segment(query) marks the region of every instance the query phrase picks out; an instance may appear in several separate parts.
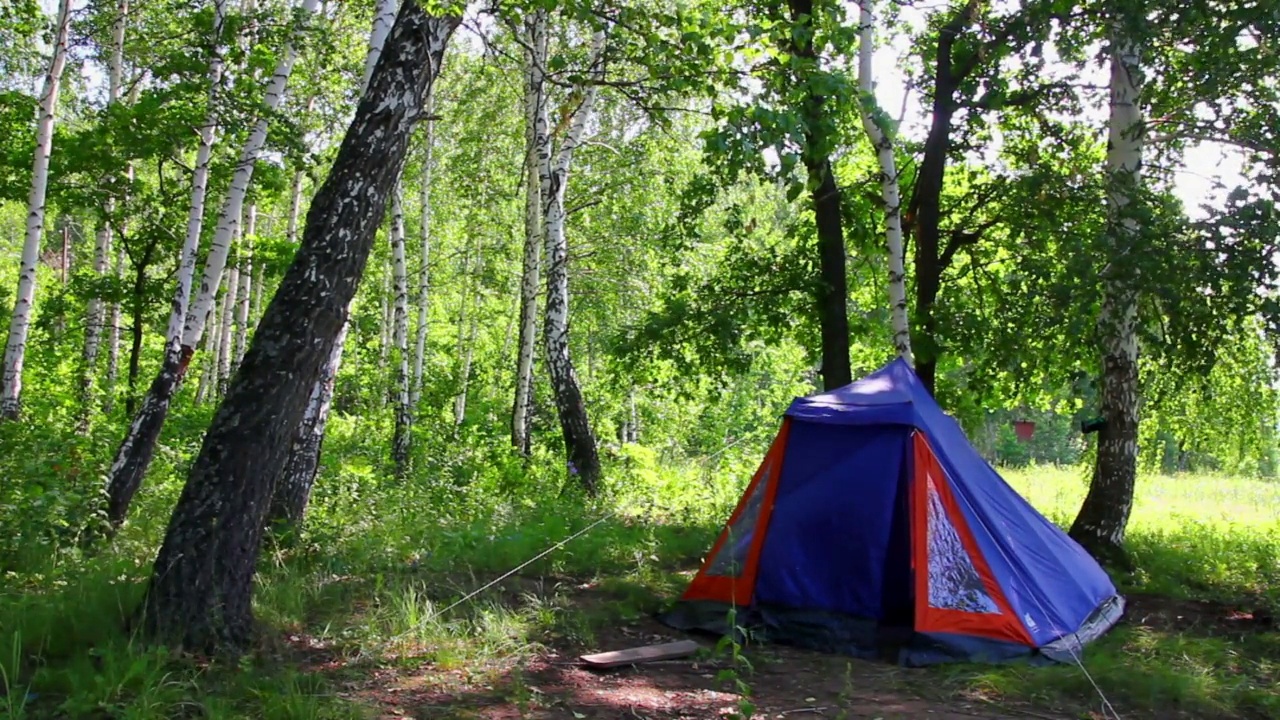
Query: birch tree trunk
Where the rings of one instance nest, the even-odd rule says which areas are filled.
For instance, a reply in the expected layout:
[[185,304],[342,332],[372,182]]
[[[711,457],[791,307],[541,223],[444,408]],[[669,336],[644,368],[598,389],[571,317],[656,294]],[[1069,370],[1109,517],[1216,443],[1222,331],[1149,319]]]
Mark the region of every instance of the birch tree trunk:
[[1098,325],[1103,344],[1101,414],[1105,422],[1099,433],[1095,465],[1089,490],[1069,534],[1099,560],[1127,568],[1131,563],[1124,549],[1125,532],[1133,504],[1138,448],[1138,267],[1142,230],[1139,221],[1145,128],[1140,102],[1143,82],[1138,40],[1130,34],[1125,22],[1116,21],[1110,36],[1110,109],[1107,166],[1107,225],[1108,265],[1103,272],[1104,292]]
[[68,54],[71,5],[70,0],[60,0],[56,31],[49,68],[45,75],[39,107],[32,180],[28,201],[26,229],[17,292],[12,314],[0,378],[0,420],[17,420],[21,410],[22,373],[36,290],[37,270],[43,232],[50,159],[61,80]]
[[[576,476],[587,493],[592,496],[597,492],[600,470],[596,441],[590,426],[585,403],[570,354],[569,326],[568,250],[565,232],[565,196],[573,153],[580,144],[593,111],[598,86],[593,83],[577,90],[583,99],[573,115],[559,150],[552,161],[544,104],[536,123],[541,193],[545,203],[543,212],[547,271],[544,336],[548,366],[566,448],[569,474]],[[605,35],[597,30],[592,40],[590,75],[597,78],[601,75]],[[544,87],[542,68],[546,67],[543,57],[534,62],[534,85]]]
[[238,305],[236,312],[236,346],[232,364],[233,368],[238,367],[247,348],[250,320],[250,304],[252,299],[253,253],[257,219],[256,214],[256,205],[250,204],[246,210],[243,232],[241,236],[241,258],[239,270]]
[[394,306],[393,331],[394,363],[395,421],[392,450],[393,461],[397,477],[406,477],[409,470],[410,434],[412,422],[412,410],[410,400],[410,386],[408,332],[408,277],[405,246],[405,224],[401,189],[398,184],[393,192],[391,241],[392,251]]
[[[77,431],[82,434],[87,432],[95,403],[98,359],[104,327],[106,309],[102,298],[96,294],[89,301],[87,310],[85,343],[83,356],[84,370],[81,380],[81,408]],[[129,7],[129,0],[119,0],[112,28],[112,49],[108,72],[108,107],[118,102],[121,97],[124,45]],[[93,272],[100,278],[105,277],[109,270],[112,239],[110,219],[115,207],[115,201],[109,196],[104,205],[105,216],[96,233]]]
[[[217,293],[234,233],[238,230],[245,196],[267,136],[268,116],[281,105],[305,27],[296,28],[283,53],[264,94],[263,111],[245,142],[221,208],[210,251],[206,259],[200,289],[194,303],[189,302],[200,232],[192,232],[196,214],[194,204],[189,216],[188,231],[168,328],[166,352],[161,367],[117,452],[108,476],[108,518],[113,528],[120,525],[149,465],[172,398],[184,377],[191,358],[200,341]],[[315,13],[320,0],[303,0],[300,12],[308,18]],[[223,0],[215,0],[215,12],[221,12]],[[220,50],[224,43],[220,36],[215,42]],[[225,302],[234,305],[232,293]],[[193,201],[197,195],[193,187]]]
[[[217,360],[220,354],[220,348],[221,332],[211,332],[206,334],[203,342],[207,361],[198,386],[195,400],[198,405],[210,400],[214,396],[217,383]],[[221,318],[221,301],[216,301],[211,312],[211,318]]]
[[[343,347],[349,328],[344,321],[335,344],[310,393],[302,419],[294,429],[287,458],[276,481],[271,504],[271,525],[275,531],[287,532],[301,522],[315,481],[335,383],[342,361]],[[368,94],[373,71],[396,16],[396,0],[379,0],[369,40],[365,69],[360,88],[361,98]],[[424,102],[429,106],[432,91],[428,86]]]
[[906,292],[904,248],[901,215],[902,205],[893,142],[882,122],[887,124],[887,119],[876,99],[873,75],[874,19],[872,11],[875,0],[860,0],[860,34],[858,56],[858,81],[861,98],[861,119],[864,130],[876,152],[880,170],[879,176],[884,207],[885,229],[889,271],[888,292],[890,303],[890,317],[894,348],[898,355],[909,363],[913,361],[910,340],[910,330]]
[[544,200],[541,195],[538,169],[537,124],[539,115],[545,117],[545,96],[537,61],[547,56],[547,36],[545,10],[534,10],[525,21],[525,42],[531,51],[526,51],[524,84],[526,155],[524,168],[525,200],[524,229],[525,233],[520,290],[520,309],[515,394],[512,413],[511,438],[513,446],[522,454],[528,456],[530,449],[530,432],[528,416],[531,403],[538,309],[537,300],[541,273],[542,233],[541,207]]
[[142,629],[153,637],[185,649],[243,648],[253,637],[252,591],[263,528],[275,484],[316,383],[342,329],[388,201],[402,169],[413,125],[420,115],[424,96],[437,74],[447,41],[461,18],[430,18],[415,1],[403,6],[328,177],[310,207],[302,243],[254,337],[243,364],[209,428],[168,527],[141,611]]
[[222,305],[222,314],[218,330],[220,334],[216,392],[220,396],[224,395],[230,379],[232,367],[232,359],[235,352],[235,336],[234,329],[239,287],[239,269],[233,265],[227,274],[225,294]]
[[420,217],[421,265],[419,273],[416,342],[410,400],[410,407],[416,410],[420,402],[429,326],[431,225],[430,186],[431,182],[434,135],[434,96],[429,94],[426,101],[426,119],[424,159],[419,198],[421,212]]

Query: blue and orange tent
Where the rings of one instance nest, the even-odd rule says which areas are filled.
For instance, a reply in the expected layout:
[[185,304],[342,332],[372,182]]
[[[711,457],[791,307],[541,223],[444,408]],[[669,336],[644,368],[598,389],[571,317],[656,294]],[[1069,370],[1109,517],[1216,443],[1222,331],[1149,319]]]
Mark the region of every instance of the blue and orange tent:
[[724,633],[748,627],[755,637],[867,658],[894,652],[904,665],[922,665],[951,660],[998,661],[1028,656],[1067,661],[1120,620],[1125,602],[1103,569],[1075,542],[1012,489],[970,444],[958,424],[939,407],[908,364],[900,359],[841,389],[796,399],[786,413],[777,436],[699,572],[663,621],[676,628]]

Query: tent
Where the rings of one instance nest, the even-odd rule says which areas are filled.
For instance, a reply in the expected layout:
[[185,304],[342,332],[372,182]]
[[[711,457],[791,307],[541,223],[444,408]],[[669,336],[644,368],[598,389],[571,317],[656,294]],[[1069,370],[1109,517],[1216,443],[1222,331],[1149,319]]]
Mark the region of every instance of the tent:
[[777,436],[699,572],[662,621],[675,628],[725,633],[745,630],[752,637],[863,657],[891,657],[913,666],[956,660],[993,662],[1021,658],[1066,662],[1113,626],[1124,612],[1124,601],[1103,569],[1076,543],[1015,492],[974,449],[957,423],[939,407],[907,363],[899,359],[847,387],[794,400],[786,413]]

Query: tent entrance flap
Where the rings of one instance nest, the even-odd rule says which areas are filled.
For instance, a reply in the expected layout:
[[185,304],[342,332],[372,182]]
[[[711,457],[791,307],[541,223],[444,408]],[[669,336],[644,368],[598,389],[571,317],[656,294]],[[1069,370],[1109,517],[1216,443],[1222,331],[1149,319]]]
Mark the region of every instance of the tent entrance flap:
[[791,433],[779,475],[769,529],[760,553],[754,598],[757,603],[781,608],[836,613],[878,621],[911,622],[910,542],[906,487],[909,429],[901,426],[855,428],[812,424]]

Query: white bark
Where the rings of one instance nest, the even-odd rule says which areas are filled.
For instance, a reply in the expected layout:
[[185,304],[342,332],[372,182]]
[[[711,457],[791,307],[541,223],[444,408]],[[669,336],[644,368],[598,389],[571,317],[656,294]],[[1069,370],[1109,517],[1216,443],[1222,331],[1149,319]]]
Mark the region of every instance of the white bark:
[[543,201],[539,176],[538,124],[540,115],[545,120],[545,97],[540,68],[535,65],[547,56],[547,34],[545,24],[537,10],[526,22],[526,43],[532,52],[526,52],[525,91],[526,156],[524,169],[525,185],[525,238],[520,289],[520,320],[516,375],[516,386],[512,416],[512,443],[522,454],[529,451],[529,433],[528,414],[531,404],[538,310],[537,301],[541,268],[542,219],[541,210]]
[[393,457],[397,473],[402,476],[408,472],[409,434],[412,421],[412,410],[410,400],[410,386],[408,332],[408,276],[405,245],[406,241],[402,190],[398,184],[392,195],[392,226],[390,235],[392,256],[393,308],[393,328],[392,332],[394,373],[393,388],[396,397],[395,408],[396,415],[393,445]]
[[1133,504],[1139,436],[1138,297],[1142,228],[1135,211],[1142,189],[1142,171],[1145,129],[1140,100],[1143,79],[1138,42],[1128,35],[1122,21],[1112,28],[1111,44],[1110,111],[1107,162],[1107,216],[1108,264],[1102,272],[1104,294],[1098,320],[1103,352],[1102,366],[1101,414],[1105,423],[1099,435],[1095,466],[1089,491],[1070,533],[1097,557],[1122,551],[1126,528]]
[[[263,99],[264,114],[259,117],[244,145],[221,208],[209,255],[206,260],[200,290],[194,302],[186,309],[181,342],[184,352],[191,352],[198,344],[204,331],[204,321],[212,304],[224,270],[233,235],[238,229],[244,201],[258,159],[266,141],[268,126],[268,114],[278,109],[284,97],[288,81],[298,54],[298,37],[290,40],[274,72]],[[307,17],[315,13],[320,0],[303,0],[301,11]]]
[[[544,336],[548,365],[569,458],[569,473],[575,474],[589,493],[595,493],[600,471],[596,445],[570,354],[569,329],[568,253],[565,232],[565,197],[573,153],[581,145],[586,128],[592,116],[598,85],[592,83],[575,91],[582,99],[578,108],[568,110],[571,115],[567,132],[553,161],[544,102],[536,124],[541,193],[544,204],[543,216],[547,273]],[[603,31],[596,31],[592,40],[590,75],[598,79],[602,75],[605,38]],[[534,79],[538,87],[542,87],[544,62],[538,61]]]
[[399,0],[378,0],[369,41],[364,70],[360,84],[362,97],[367,88],[375,66],[381,54],[381,50],[394,25],[399,6]]
[[250,307],[252,291],[254,237],[257,219],[256,205],[250,204],[246,210],[242,240],[242,252],[239,273],[239,281],[236,317],[236,340],[233,365],[238,367],[246,351],[249,337]]
[[410,407],[416,410],[420,401],[425,361],[429,324],[431,225],[430,189],[432,173],[432,153],[434,138],[434,94],[427,96],[425,111],[427,115],[425,134],[425,143],[423,167],[420,185],[419,199],[421,212],[419,229],[421,246],[417,314],[417,324],[412,383],[410,393]]
[[180,353],[183,325],[188,309],[203,225],[208,186],[209,169],[218,123],[217,107],[219,91],[225,70],[226,40],[223,35],[227,0],[212,0],[214,15],[214,50],[208,73],[208,112],[199,133],[200,139],[193,171],[186,231],[179,261],[176,289],[171,304],[171,310],[166,335],[166,352]]
[[231,375],[234,350],[234,318],[239,281],[239,271],[238,267],[233,266],[227,274],[226,281],[226,290],[222,303],[222,313],[219,326],[220,332],[217,381],[218,395],[224,394]]
[[[207,360],[198,385],[195,401],[199,404],[206,402],[215,395],[218,378],[218,361],[220,357],[220,348],[221,332],[210,332],[205,337],[203,343]],[[211,311],[211,316],[214,322],[219,322],[221,317],[221,303],[216,301]]]
[[23,248],[17,293],[13,309],[0,380],[0,418],[16,419],[20,411],[23,367],[33,305],[35,300],[37,265],[43,231],[49,166],[60,86],[68,52],[71,8],[71,0],[60,0],[57,20],[57,27],[50,64],[45,76],[39,106],[32,180],[28,201],[26,230]]
[[888,291],[891,311],[890,316],[894,347],[899,356],[911,364],[912,358],[905,277],[904,247],[901,217],[901,197],[892,139],[879,122],[888,120],[876,100],[873,76],[874,23],[872,10],[875,0],[860,0],[860,33],[858,57],[858,82],[861,95],[861,119],[864,130],[876,152],[880,168],[879,174],[884,208],[886,241],[889,265]]

